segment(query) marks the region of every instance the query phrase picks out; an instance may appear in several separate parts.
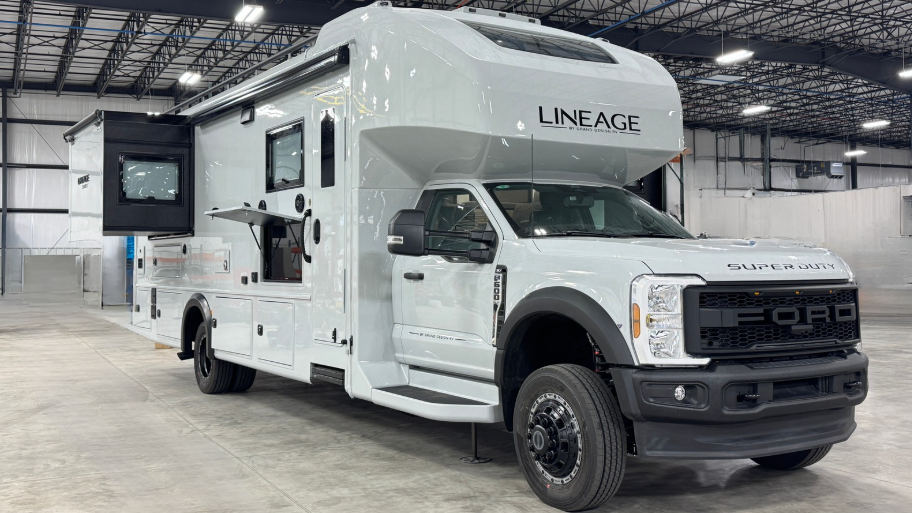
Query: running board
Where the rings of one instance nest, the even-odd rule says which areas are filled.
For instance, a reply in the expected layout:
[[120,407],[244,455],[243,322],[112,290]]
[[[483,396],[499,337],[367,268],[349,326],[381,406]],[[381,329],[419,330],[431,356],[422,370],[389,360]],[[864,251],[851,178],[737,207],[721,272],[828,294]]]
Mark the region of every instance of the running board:
[[408,385],[372,389],[372,401],[376,404],[433,420],[455,422],[466,422],[491,423],[502,421],[502,413],[500,405],[483,402],[424,388]]
[[337,385],[344,386],[345,380],[345,370],[317,364],[311,364],[311,381],[321,381]]

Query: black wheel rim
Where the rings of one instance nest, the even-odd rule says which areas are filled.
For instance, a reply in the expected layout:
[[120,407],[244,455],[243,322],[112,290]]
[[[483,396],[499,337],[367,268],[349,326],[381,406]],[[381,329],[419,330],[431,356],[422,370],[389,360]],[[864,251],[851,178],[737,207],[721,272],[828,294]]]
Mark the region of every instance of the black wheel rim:
[[531,405],[527,428],[527,446],[529,453],[537,469],[544,479],[553,484],[566,484],[578,474],[582,459],[582,444],[578,420],[571,407],[561,396],[551,393],[544,393]]
[[207,337],[204,335],[200,340],[197,348],[198,354],[198,369],[202,377],[207,378],[209,377],[211,370],[212,363],[207,354]]

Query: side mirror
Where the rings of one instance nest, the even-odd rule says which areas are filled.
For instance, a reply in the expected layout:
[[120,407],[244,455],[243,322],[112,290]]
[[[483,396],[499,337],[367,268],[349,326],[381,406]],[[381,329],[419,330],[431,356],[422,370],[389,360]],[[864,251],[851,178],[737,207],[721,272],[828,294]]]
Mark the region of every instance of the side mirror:
[[387,247],[389,253],[394,254],[414,256],[421,256],[425,254],[425,219],[426,215],[424,211],[413,209],[403,209],[396,213],[391,220],[388,228]]

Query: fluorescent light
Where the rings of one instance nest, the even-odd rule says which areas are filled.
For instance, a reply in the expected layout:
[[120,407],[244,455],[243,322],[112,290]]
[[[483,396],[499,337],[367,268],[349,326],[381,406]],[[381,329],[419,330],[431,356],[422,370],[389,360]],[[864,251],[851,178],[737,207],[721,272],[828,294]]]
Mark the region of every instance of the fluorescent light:
[[733,82],[737,82],[743,80],[746,76],[738,75],[717,74],[710,76],[704,77],[694,80],[693,83],[709,85],[722,85]]
[[899,72],[898,76],[902,78],[908,78],[912,77],[912,68],[908,69],[905,69]]
[[183,84],[191,85],[197,82],[202,76],[198,73],[190,71],[186,71],[179,77],[179,82]]
[[259,18],[262,14],[264,10],[263,6],[253,5],[244,5],[240,12],[235,16],[235,21],[240,22],[250,23],[254,21]]
[[863,155],[867,153],[865,150],[855,150],[845,151],[845,156],[849,157],[853,157]]
[[742,112],[744,115],[748,115],[757,114],[768,111],[772,108],[767,105],[757,105],[755,106],[750,106],[745,108]]
[[716,58],[716,62],[722,64],[728,64],[737,62],[745,60],[750,58],[755,53],[752,51],[741,49],[720,56]]
[[864,122],[861,126],[866,129],[881,128],[890,125],[891,122],[887,120],[873,120],[875,121]]

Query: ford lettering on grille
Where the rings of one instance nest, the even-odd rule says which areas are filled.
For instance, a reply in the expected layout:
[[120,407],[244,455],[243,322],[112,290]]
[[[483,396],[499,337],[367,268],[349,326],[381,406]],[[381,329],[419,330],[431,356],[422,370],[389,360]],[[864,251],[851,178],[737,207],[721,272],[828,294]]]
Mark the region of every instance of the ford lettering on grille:
[[854,286],[843,286],[836,288],[815,286],[805,289],[775,287],[746,289],[738,287],[696,287],[685,292],[685,343],[690,354],[725,354],[804,350],[850,344],[859,338],[857,302],[857,292]]

